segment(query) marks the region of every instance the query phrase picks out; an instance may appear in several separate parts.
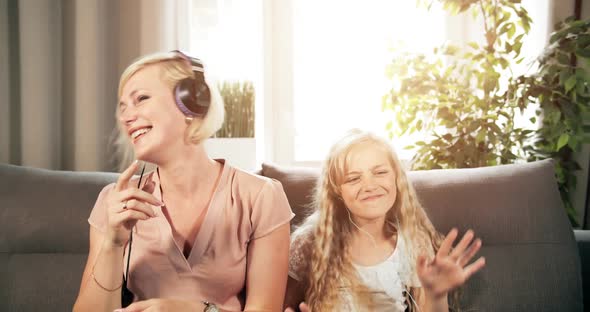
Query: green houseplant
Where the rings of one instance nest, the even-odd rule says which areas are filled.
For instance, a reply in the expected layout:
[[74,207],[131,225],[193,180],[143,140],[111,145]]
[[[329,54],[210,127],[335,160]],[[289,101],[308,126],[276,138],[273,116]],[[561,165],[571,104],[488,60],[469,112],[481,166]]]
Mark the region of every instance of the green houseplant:
[[255,90],[252,82],[248,81],[223,81],[218,87],[224,102],[225,114],[225,120],[223,126],[216,134],[216,138],[254,138],[255,106]]
[[554,158],[556,175],[562,199],[573,225],[577,225],[575,218],[575,210],[572,204],[571,195],[577,184],[575,171],[580,169],[580,165],[575,161],[574,154],[579,151],[582,144],[590,142],[590,128],[588,124],[590,120],[590,74],[587,69],[590,64],[590,20],[576,21],[571,17],[556,25],[556,30],[550,37],[549,45],[542,56],[538,60],[539,69],[536,73],[519,77],[510,85],[509,94],[520,106],[524,106],[531,102],[540,104],[537,115],[542,117],[542,125],[536,130],[532,139],[524,148],[529,160]]
[[[574,151],[582,141],[583,121],[565,121],[571,114],[551,114],[560,93],[570,98],[569,102],[580,104],[579,111],[585,111],[587,87],[585,71],[563,56],[574,50],[583,57],[587,48],[587,28],[583,22],[575,24],[577,34],[574,39],[566,26],[552,36],[553,48],[561,51],[546,53],[544,58],[540,60],[539,71],[533,75],[516,77],[511,74],[511,64],[518,64],[524,60],[520,52],[524,37],[530,29],[531,19],[519,0],[439,0],[445,8],[454,13],[470,12],[483,20],[484,44],[472,42],[465,48],[449,45],[436,48],[431,54],[409,54],[399,53],[388,66],[387,71],[393,87],[383,98],[383,110],[392,113],[396,118],[386,125],[391,137],[420,132],[424,139],[407,148],[415,149],[412,167],[417,169],[481,167],[542,158],[556,158],[556,173],[566,208],[572,224],[576,225],[575,215],[569,197],[572,185],[573,170],[579,167],[572,163],[571,155],[559,154],[557,150],[570,148]],[[517,125],[515,118],[527,108],[535,105],[539,107],[537,115],[544,116],[541,129],[534,127],[535,117],[531,118],[531,124],[527,126]],[[568,67],[552,66],[556,58],[561,58],[560,64],[566,62]],[[560,162],[560,157],[569,157],[567,162]],[[567,136],[559,132],[569,128]],[[561,88],[566,92],[552,94]],[[583,118],[583,114],[576,114],[576,118]],[[571,74],[562,74],[563,70]],[[562,127],[566,123],[571,126]]]

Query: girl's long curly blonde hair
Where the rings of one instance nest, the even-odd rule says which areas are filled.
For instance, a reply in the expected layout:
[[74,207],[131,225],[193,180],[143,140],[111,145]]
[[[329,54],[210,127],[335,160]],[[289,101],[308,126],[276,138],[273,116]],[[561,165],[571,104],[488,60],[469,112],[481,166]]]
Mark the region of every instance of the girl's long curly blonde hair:
[[[402,165],[390,144],[374,134],[354,129],[333,145],[325,162],[315,190],[314,206],[316,210],[294,234],[293,239],[304,233],[311,235],[307,249],[311,255],[311,263],[305,266],[306,276],[303,282],[306,289],[305,298],[312,311],[331,311],[338,308],[338,292],[341,287],[351,289],[354,303],[360,310],[372,310],[373,304],[369,289],[361,281],[352,263],[350,255],[350,245],[353,228],[348,219],[347,210],[340,196],[340,186],[346,173],[346,161],[353,148],[366,143],[376,150],[386,152],[395,174],[397,196],[393,205],[386,215],[384,232],[392,237],[401,231],[410,247],[407,254],[414,273],[417,256],[422,253],[432,257],[439,248],[442,237],[435,229],[418,200],[412,186],[408,181]],[[410,288],[409,293],[415,298],[422,296],[420,288]],[[410,300],[406,300],[411,311],[415,310],[415,304]]]

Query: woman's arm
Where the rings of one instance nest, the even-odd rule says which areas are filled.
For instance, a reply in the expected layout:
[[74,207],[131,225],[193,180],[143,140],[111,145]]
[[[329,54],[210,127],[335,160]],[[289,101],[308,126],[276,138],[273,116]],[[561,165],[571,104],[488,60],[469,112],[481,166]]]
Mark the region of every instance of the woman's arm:
[[290,239],[290,224],[286,223],[267,235],[253,240],[249,244],[248,248],[247,265],[246,296],[245,311],[281,311],[285,295],[285,291],[287,282]]
[[153,195],[134,187],[129,187],[129,182],[138,165],[136,160],[120,176],[113,188],[106,186],[100,194],[94,209],[104,209],[99,212],[107,215],[104,226],[104,234],[92,226],[90,228],[89,255],[83,275],[79,293],[72,311],[106,311],[110,312],[121,306],[121,292],[123,265],[123,257],[124,249],[132,229],[138,220],[145,220],[155,216],[155,211],[147,204],[162,205]]
[[[89,254],[85,269],[82,278],[79,294],[73,308],[73,311],[106,311],[111,312],[115,309],[121,307],[121,290],[123,266],[123,257],[124,247],[108,244],[103,235],[93,227],[90,227],[90,245]],[[92,276],[93,272],[94,265],[94,277]]]

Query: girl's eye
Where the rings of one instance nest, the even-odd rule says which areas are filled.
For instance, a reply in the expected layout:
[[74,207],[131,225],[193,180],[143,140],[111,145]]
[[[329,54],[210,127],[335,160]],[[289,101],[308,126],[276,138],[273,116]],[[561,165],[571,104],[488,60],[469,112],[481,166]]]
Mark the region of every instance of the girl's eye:
[[361,178],[357,177],[350,177],[352,178],[348,178],[346,181],[346,183],[352,183],[356,182]]
[[388,173],[388,171],[378,171],[377,174],[380,175],[384,175]]

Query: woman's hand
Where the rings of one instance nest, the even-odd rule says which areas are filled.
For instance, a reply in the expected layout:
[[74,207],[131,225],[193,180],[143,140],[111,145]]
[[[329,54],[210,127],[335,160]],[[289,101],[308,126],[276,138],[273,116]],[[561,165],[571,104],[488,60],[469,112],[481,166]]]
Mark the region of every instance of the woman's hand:
[[124,309],[118,309],[113,312],[184,312],[188,312],[203,311],[205,307],[203,303],[197,303],[172,299],[151,299],[149,300],[139,301],[134,303],[130,305]]
[[428,261],[424,255],[419,256],[417,263],[417,273],[426,294],[432,296],[437,299],[447,295],[449,291],[463,284],[476,272],[485,266],[485,260],[482,256],[476,261],[467,265],[480,248],[482,244],[480,238],[473,241],[474,233],[472,230],[467,231],[459,243],[452,249],[452,245],[458,234],[457,229],[453,228],[445,238],[442,243],[435,257],[432,261]]
[[107,211],[108,221],[105,242],[114,246],[124,246],[128,239],[131,230],[138,220],[145,220],[155,216],[155,212],[150,205],[162,206],[162,203],[156,199],[153,195],[130,185],[129,182],[139,163],[135,161],[121,174],[115,186],[109,193],[107,199]]
[[[299,308],[301,312],[311,312],[310,308],[308,306],[305,302],[303,302],[299,304]],[[295,310],[289,307],[286,310],[285,308],[285,312],[295,312]]]

